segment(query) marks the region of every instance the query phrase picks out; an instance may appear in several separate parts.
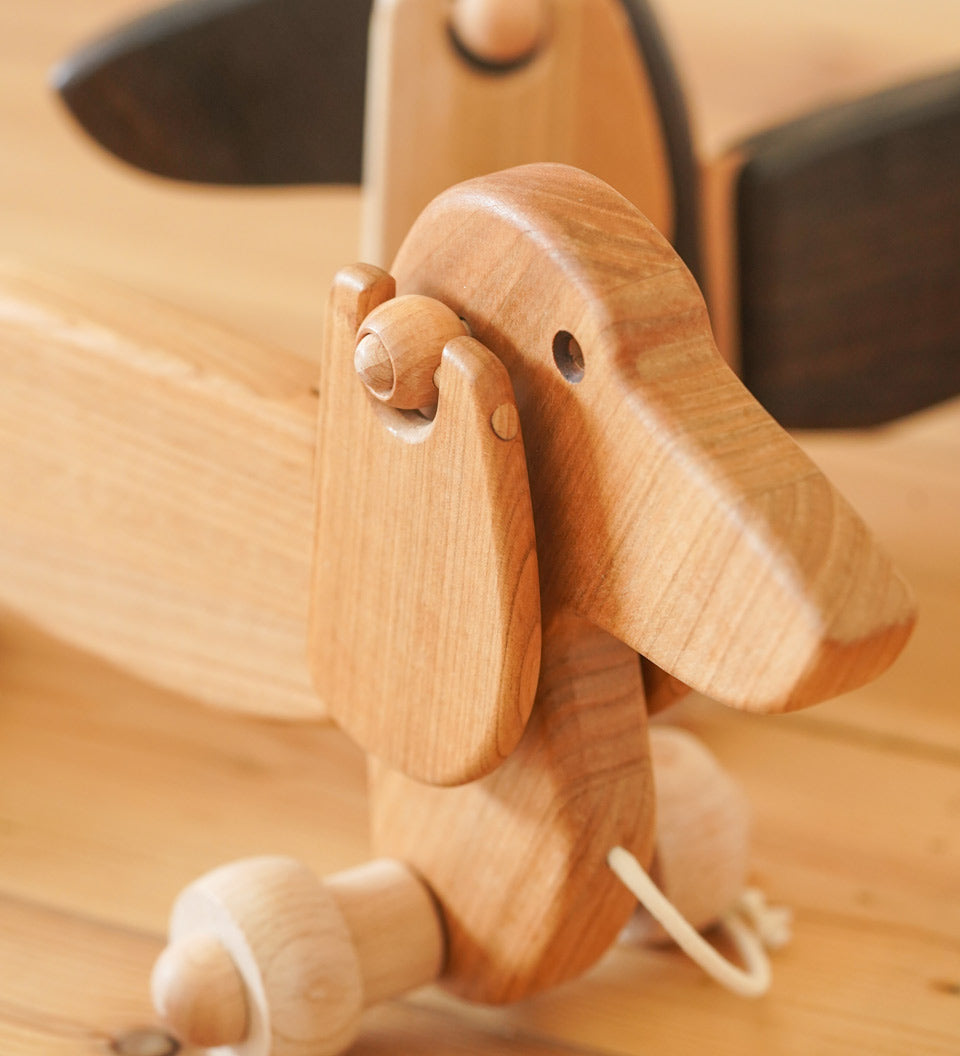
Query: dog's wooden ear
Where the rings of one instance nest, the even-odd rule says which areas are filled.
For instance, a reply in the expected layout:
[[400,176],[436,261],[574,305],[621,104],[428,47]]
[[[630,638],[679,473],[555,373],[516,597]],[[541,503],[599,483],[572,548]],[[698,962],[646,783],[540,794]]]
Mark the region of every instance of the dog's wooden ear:
[[359,266],[339,272],[333,287],[325,336],[318,436],[316,536],[310,629],[310,660],[315,685],[334,718],[363,748],[412,777],[433,784],[459,784],[489,773],[514,749],[523,731],[537,690],[540,656],[540,614],[538,568],[527,471],[514,396],[505,367],[483,344],[471,338],[455,313],[426,297],[392,299],[394,281],[378,268]]

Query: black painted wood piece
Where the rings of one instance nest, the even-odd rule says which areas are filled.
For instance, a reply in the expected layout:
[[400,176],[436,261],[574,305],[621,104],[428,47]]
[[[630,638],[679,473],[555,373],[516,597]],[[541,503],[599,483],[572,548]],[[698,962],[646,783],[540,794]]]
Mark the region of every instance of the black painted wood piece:
[[750,140],[743,148],[749,159],[741,172],[737,195],[739,251],[742,376],[748,387],[777,419],[795,427],[868,426],[913,412],[960,391],[960,74],[959,70],[814,114]]
[[182,0],[131,22],[73,54],[53,71],[53,85],[79,124],[108,151],[136,167],[166,177],[204,183],[249,184],[356,183],[360,181],[368,30],[372,0]]

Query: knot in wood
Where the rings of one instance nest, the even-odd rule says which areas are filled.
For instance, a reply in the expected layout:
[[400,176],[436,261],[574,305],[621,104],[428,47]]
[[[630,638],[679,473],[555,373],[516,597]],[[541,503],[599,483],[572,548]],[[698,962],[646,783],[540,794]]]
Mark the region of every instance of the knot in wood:
[[358,333],[354,361],[355,368],[365,386],[375,398],[391,407],[407,410],[427,409],[436,406],[438,394],[434,376],[440,364],[444,346],[450,339],[465,335],[468,329],[455,312],[439,301],[426,296],[411,294],[395,298],[374,309],[364,321]]

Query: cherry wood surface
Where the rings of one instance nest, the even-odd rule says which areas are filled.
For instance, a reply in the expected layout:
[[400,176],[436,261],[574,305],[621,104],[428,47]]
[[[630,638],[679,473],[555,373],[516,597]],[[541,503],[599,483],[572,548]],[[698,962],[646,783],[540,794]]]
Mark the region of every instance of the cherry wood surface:
[[[752,878],[796,913],[794,942],[774,959],[774,992],[749,1004],[721,992],[675,951],[617,948],[583,979],[504,1010],[477,1009],[429,989],[369,1014],[354,1053],[424,1054],[721,1054],[945,1054],[960,1048],[960,586],[960,406],[956,402],[877,431],[800,438],[886,545],[919,597],[920,623],[902,659],[875,684],[802,714],[773,718],[733,713],[698,697],[672,716],[699,733],[748,791],[756,816]],[[324,873],[361,862],[369,854],[363,756],[333,728],[219,714],[144,685],[46,638],[9,612],[0,618],[0,1050],[7,1056],[164,1052],[133,1032],[153,1025],[146,984],[172,899],[195,875],[230,858],[263,853],[291,854]],[[356,257],[357,193],[348,190],[234,191],[179,187],[135,175],[90,146],[70,126],[44,85],[45,70],[79,40],[141,7],[136,0],[9,0],[0,7],[0,252],[104,275],[316,360],[327,288],[336,268]],[[757,5],[741,1],[710,14],[735,54]],[[713,10],[701,0],[685,0],[670,10],[671,32],[680,39],[684,12]],[[904,40],[917,40],[918,8],[905,5]],[[708,32],[688,14],[690,39]],[[825,31],[810,17],[803,40]],[[927,0],[924,15],[954,6]],[[757,61],[773,62],[769,49],[756,47]]]

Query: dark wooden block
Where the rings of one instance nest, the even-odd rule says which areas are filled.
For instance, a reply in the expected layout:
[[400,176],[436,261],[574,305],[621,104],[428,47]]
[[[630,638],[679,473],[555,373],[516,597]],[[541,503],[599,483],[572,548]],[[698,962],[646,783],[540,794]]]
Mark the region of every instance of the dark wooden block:
[[737,192],[742,368],[745,383],[775,417],[794,428],[869,425],[902,415],[960,392],[960,72],[954,72],[811,115],[750,140]]

